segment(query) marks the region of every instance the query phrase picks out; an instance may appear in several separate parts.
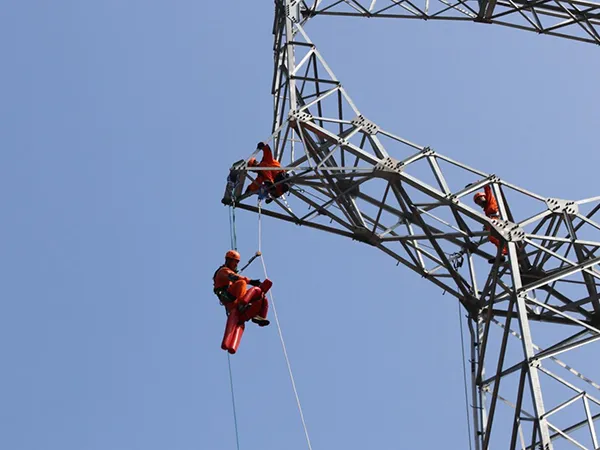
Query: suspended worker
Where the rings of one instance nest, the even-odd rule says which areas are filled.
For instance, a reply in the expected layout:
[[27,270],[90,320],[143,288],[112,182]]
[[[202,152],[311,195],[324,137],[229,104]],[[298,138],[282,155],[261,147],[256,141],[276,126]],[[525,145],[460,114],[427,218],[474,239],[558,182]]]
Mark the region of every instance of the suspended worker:
[[[491,219],[500,219],[500,216],[497,201],[493,193],[490,185],[486,185],[484,188],[484,192],[479,192],[474,195],[474,202],[482,208],[486,216]],[[501,248],[501,256],[500,261],[503,262],[507,253],[507,248],[497,237],[493,235],[493,232],[490,226],[486,224],[485,229],[490,232],[489,241],[495,245],[500,250]],[[496,258],[492,258],[487,261],[490,263],[494,263]]]
[[278,198],[289,191],[289,184],[287,181],[288,175],[282,169],[276,170],[281,167],[280,162],[275,159],[269,145],[259,141],[256,147],[264,153],[262,159],[259,163],[255,158],[251,158],[248,162],[248,167],[267,168],[275,168],[275,170],[263,170],[257,171],[256,178],[247,188],[246,193],[256,193],[264,186],[270,197],[266,200],[266,204],[272,202],[274,198]]
[[[260,279],[252,279],[239,275],[237,268],[240,261],[240,253],[234,250],[229,250],[225,256],[225,262],[215,273],[213,278],[214,284],[214,292],[229,313],[234,307],[241,311],[249,311],[248,297],[246,298],[248,284],[255,287],[260,287],[262,283]],[[258,313],[251,318],[252,321],[260,326],[267,326],[270,322],[266,319],[268,310],[268,301],[266,297],[262,296],[256,303],[258,307],[251,309]]]
[[[226,310],[227,320],[221,348],[232,354],[237,352],[245,327],[245,323],[250,320],[261,327],[267,326],[271,322],[267,319],[268,301],[265,295],[273,284],[267,279],[262,282],[257,279],[251,279],[239,275],[237,267],[240,260],[240,254],[234,250],[229,250],[225,256],[225,264],[218,268],[213,277],[214,292]],[[248,290],[247,285],[254,286]]]

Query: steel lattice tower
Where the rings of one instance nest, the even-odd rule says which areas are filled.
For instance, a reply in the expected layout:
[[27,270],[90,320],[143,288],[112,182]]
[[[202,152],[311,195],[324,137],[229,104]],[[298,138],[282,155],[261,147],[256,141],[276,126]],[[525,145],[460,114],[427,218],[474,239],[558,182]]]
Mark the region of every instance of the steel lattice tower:
[[[446,2],[426,0],[422,9],[409,0],[318,1],[312,6],[296,0],[276,0],[274,31],[275,68],[272,88],[274,108],[272,149],[294,184],[286,199],[277,199],[261,211],[263,215],[341,235],[374,246],[457,298],[469,315],[473,441],[476,449],[599,449],[596,423],[600,416],[600,385],[592,381],[599,373],[585,375],[559,359],[588,347],[600,339],[600,300],[599,296],[600,226],[595,220],[600,208],[600,196],[577,201],[543,197],[383,130],[361,114],[304,29],[307,21],[320,14],[458,19],[499,23],[596,43],[600,42],[595,31],[600,3],[561,0],[528,2],[491,0]],[[223,202],[256,213],[255,199],[243,193],[244,178],[253,178],[257,172],[241,160],[231,168],[239,175],[237,185],[228,185]],[[491,186],[499,204],[501,220],[488,219],[472,201],[472,195],[487,185]],[[488,240],[490,230],[508,246],[508,259],[504,263]],[[545,344],[543,348],[534,343],[532,329]],[[516,17],[527,20],[528,26],[518,25]],[[600,362],[591,365],[600,373]]]

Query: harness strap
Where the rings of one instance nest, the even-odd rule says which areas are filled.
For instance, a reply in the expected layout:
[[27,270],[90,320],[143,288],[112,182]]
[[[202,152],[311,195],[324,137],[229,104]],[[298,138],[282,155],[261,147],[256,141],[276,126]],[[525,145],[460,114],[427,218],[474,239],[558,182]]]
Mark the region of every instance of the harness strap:
[[234,296],[227,291],[227,287],[223,287],[219,288],[215,288],[213,291],[215,294],[219,299],[221,304],[224,305],[235,301],[236,299]]
[[[231,303],[237,299],[227,291],[229,286],[221,286],[223,287],[214,288],[213,290],[214,294],[218,297],[221,305],[226,305],[224,304]],[[222,268],[226,267],[226,265],[221,265],[215,272],[213,276],[213,284],[215,280],[218,273]]]
[[226,267],[225,265],[221,265],[215,272],[212,278],[213,280],[214,283],[216,278],[216,277],[218,273],[222,268]]

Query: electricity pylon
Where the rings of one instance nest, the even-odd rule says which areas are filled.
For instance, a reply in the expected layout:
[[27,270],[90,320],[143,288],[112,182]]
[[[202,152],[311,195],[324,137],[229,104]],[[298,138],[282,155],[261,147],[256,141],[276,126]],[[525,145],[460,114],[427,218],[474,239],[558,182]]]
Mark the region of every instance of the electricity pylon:
[[[600,337],[600,300],[599,296],[600,226],[595,220],[600,210],[600,196],[581,200],[546,198],[386,131],[361,114],[304,29],[310,15],[303,1],[277,0],[274,27],[275,70],[272,87],[274,102],[272,149],[290,178],[291,191],[261,208],[263,215],[340,235],[374,246],[458,299],[467,313],[470,333],[472,440],[476,449],[598,449],[596,422],[600,417],[600,386],[591,379],[600,372],[599,358],[584,359],[585,353]],[[244,182],[264,169],[249,167],[245,160],[234,165],[223,202],[257,213],[256,199],[243,191]],[[490,219],[472,201],[473,194],[489,185],[498,202],[500,218]],[[585,375],[561,360],[572,356],[585,363],[594,374]],[[489,242],[490,235],[498,239],[498,247]]]

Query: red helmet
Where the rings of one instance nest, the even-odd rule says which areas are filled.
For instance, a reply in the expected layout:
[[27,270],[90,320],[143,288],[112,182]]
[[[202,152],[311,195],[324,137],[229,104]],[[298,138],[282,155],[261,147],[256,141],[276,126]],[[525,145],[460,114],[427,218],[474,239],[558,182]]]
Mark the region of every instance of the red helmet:
[[248,164],[249,167],[253,167],[258,166],[258,164],[257,160],[253,157],[249,159]]
[[486,201],[486,197],[485,193],[481,192],[479,192],[475,194],[473,199],[475,203],[478,203],[483,200],[484,201]]
[[234,250],[231,250],[227,252],[225,256],[226,259],[231,259],[235,260],[239,262],[241,258],[239,253],[238,252]]

